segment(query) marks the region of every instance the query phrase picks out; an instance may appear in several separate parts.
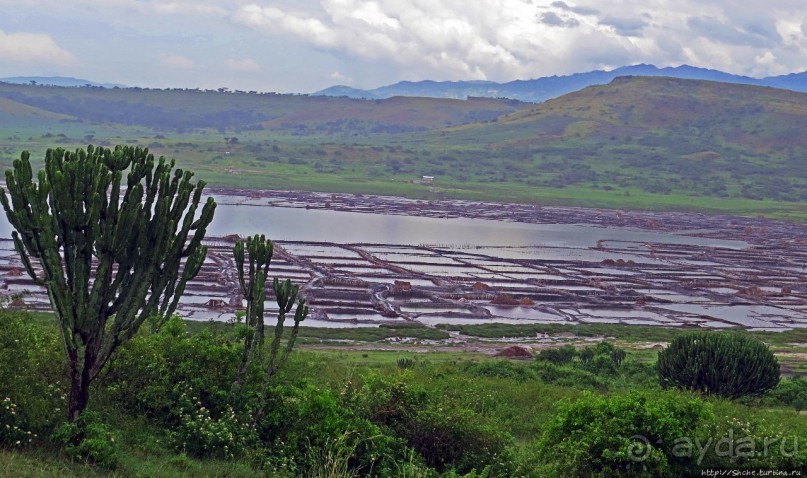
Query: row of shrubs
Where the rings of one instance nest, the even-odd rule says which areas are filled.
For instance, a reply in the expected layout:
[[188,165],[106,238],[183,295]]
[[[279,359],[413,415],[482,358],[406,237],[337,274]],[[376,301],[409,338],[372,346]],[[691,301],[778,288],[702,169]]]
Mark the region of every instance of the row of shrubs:
[[[516,446],[514,437],[493,416],[413,379],[422,365],[409,359],[398,364],[397,371],[366,371],[334,386],[316,385],[296,374],[304,364],[281,374],[267,390],[249,377],[241,387],[232,387],[243,344],[238,334],[207,330],[190,334],[181,320],[173,317],[157,333],[143,329],[106,368],[92,410],[114,410],[131,417],[145,417],[172,451],[194,457],[244,461],[271,476],[425,476],[684,476],[704,467],[797,467],[806,462],[805,450],[795,450],[785,436],[758,423],[739,422],[717,414],[709,402],[690,392],[660,391],[655,367],[628,359],[624,352],[608,342],[581,349],[570,347],[544,351],[528,365],[502,360],[459,361],[455,369],[469,377],[501,377],[519,382],[538,381],[589,390],[573,401],[561,403],[534,443]],[[120,436],[105,415],[90,411],[74,424],[63,424],[66,383],[57,332],[18,312],[1,311],[0,316],[0,392],[6,400],[0,407],[0,445],[17,448],[48,437],[74,459],[113,469],[118,463]],[[804,380],[787,380],[761,398],[769,403],[785,403],[807,391]],[[745,441],[727,456],[712,445],[705,454],[696,453],[709,438],[730,436]],[[602,395],[594,393],[632,383],[650,391]],[[767,438],[787,445],[764,454],[747,452],[750,446],[759,451]]]

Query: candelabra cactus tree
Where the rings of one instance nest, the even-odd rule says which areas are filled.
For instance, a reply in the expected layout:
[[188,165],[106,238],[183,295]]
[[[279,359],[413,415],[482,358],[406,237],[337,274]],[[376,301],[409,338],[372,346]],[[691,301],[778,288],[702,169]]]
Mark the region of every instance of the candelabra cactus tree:
[[[235,244],[234,253],[241,292],[246,302],[245,322],[248,328],[245,340],[242,360],[236,376],[236,385],[242,380],[250,364],[262,364],[266,379],[276,374],[286,360],[294,345],[299,329],[300,323],[307,317],[308,309],[304,298],[298,298],[299,286],[293,284],[288,280],[281,282],[275,277],[272,286],[279,309],[268,359],[264,365],[264,346],[265,338],[264,305],[268,272],[274,250],[273,243],[262,235],[255,235]],[[281,355],[281,339],[283,335],[286,316],[291,310],[296,302],[297,304],[294,314],[294,325]],[[248,267],[246,275],[244,266],[248,254]]]
[[677,387],[733,399],[748,395],[758,395],[775,387],[780,381],[780,368],[776,357],[766,344],[751,337],[738,334],[711,332],[693,332],[675,338],[666,349],[659,352],[656,366],[662,385],[666,387]]
[[198,211],[204,182],[192,183],[193,173],[174,168],[174,162],[161,157],[157,162],[147,149],[125,146],[109,149],[90,147],[72,152],[60,148],[47,150],[44,169],[37,174],[38,186],[34,181],[28,151],[6,173],[6,190],[0,190],[0,201],[13,228],[13,241],[27,272],[35,282],[46,288],[62,333],[70,370],[71,389],[69,394],[68,419],[75,421],[88,404],[90,387],[107,361],[120,345],[131,339],[148,317],[166,318],[174,312],[187,281],[197,274],[206,256],[206,248],[201,243],[215,210],[215,202],[210,198]]

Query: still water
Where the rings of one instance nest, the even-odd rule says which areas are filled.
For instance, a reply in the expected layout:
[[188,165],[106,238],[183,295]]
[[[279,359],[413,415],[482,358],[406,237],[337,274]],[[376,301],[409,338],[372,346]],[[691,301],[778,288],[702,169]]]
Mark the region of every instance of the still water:
[[[746,242],[695,237],[628,228],[607,228],[595,226],[568,224],[534,224],[467,218],[439,218],[294,208],[231,204],[234,198],[220,197],[214,219],[208,230],[208,236],[265,234],[271,240],[290,241],[330,242],[342,244],[435,245],[445,248],[481,247],[589,249],[601,240],[656,243],[741,249],[747,247]],[[0,217],[0,238],[11,238],[11,228],[3,213]],[[527,252],[531,256],[538,251]]]
[[349,244],[353,243],[405,245],[433,244],[442,246],[543,247],[586,248],[595,246],[598,240],[613,240],[730,248],[739,249],[747,247],[746,242],[686,236],[627,228],[607,228],[584,225],[554,224],[533,224],[466,218],[439,218],[375,214],[327,210],[313,210],[247,205],[219,204],[208,234],[219,236],[234,234],[245,236],[260,233],[274,240],[289,241],[316,241]]

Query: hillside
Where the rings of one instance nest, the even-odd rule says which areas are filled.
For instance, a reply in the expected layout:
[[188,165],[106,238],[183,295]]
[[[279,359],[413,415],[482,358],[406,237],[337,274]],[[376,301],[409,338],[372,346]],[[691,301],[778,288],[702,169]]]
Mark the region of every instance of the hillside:
[[652,65],[639,64],[617,68],[609,71],[598,70],[562,76],[555,76],[501,83],[489,81],[405,81],[369,90],[360,90],[343,86],[336,86],[314,93],[315,95],[344,96],[355,98],[387,98],[393,96],[418,96],[442,98],[491,97],[501,97],[530,102],[540,102],[591,86],[607,84],[617,77],[626,76],[659,76],[686,79],[714,81],[789,89],[796,91],[807,92],[807,72],[780,76],[761,78],[754,78],[685,65],[674,67],[659,68]]
[[[246,188],[287,189],[398,195],[428,199],[450,197],[500,201],[640,209],[691,209],[804,218],[807,193],[807,94],[759,86],[657,77],[620,77],[606,85],[589,87],[537,105],[490,98],[463,100],[395,97],[384,101],[218,91],[67,88],[0,84],[0,168],[7,167],[23,148],[33,152],[35,158],[50,146],[78,147],[93,142],[108,145],[125,143],[146,145],[154,152],[179,159],[213,185]],[[434,184],[422,185],[416,180],[425,175],[435,176]]]
[[421,141],[448,149],[462,145],[465,151],[432,159],[430,172],[460,180],[489,182],[516,181],[532,186],[561,188],[583,186],[603,190],[641,191],[660,195],[678,194],[711,197],[807,201],[807,137],[803,134],[807,121],[807,94],[769,88],[715,82],[645,77],[617,78],[608,85],[587,88],[490,122],[459,127],[421,137]]
[[[62,116],[67,115],[87,123],[118,123],[179,132],[202,128],[225,130],[260,130],[265,128],[295,134],[365,134],[369,133],[418,131],[491,119],[530,106],[519,101],[483,98],[466,100],[425,100],[418,98],[394,98],[378,101],[251,92],[209,91],[177,89],[106,88],[94,87],[65,87],[0,83],[0,98]],[[0,114],[7,110],[0,104]]]

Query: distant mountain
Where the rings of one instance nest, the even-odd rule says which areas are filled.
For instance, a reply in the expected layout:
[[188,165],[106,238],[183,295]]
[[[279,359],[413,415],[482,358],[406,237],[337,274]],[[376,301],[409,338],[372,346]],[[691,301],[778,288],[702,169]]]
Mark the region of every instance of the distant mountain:
[[0,82],[16,84],[30,84],[56,86],[69,87],[82,87],[86,86],[110,88],[118,87],[121,88],[127,87],[125,85],[110,83],[100,83],[88,80],[70,77],[64,77],[56,76],[52,77],[32,76],[19,76],[15,77],[0,78]]
[[659,76],[683,79],[704,80],[760,86],[768,86],[802,92],[807,92],[807,72],[759,79],[685,65],[674,67],[659,68],[652,65],[640,64],[622,67],[609,71],[600,70],[563,76],[555,76],[526,80],[520,80],[504,83],[485,81],[474,81],[438,82],[429,80],[416,82],[405,81],[370,90],[360,90],[344,86],[328,88],[313,94],[328,96],[346,96],[352,98],[376,99],[397,96],[415,96],[462,99],[470,97],[500,97],[529,102],[541,102],[591,86],[608,84],[615,78],[623,76]]

